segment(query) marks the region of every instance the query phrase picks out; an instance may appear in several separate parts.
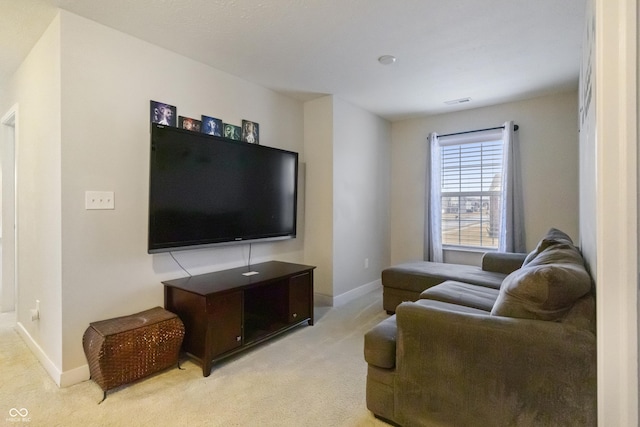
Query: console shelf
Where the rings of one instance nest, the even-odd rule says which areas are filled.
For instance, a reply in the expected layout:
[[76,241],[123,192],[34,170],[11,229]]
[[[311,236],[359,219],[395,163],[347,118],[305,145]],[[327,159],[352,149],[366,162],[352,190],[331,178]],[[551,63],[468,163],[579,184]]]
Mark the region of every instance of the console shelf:
[[209,376],[213,363],[268,339],[305,322],[313,326],[313,266],[272,261],[255,265],[162,282],[165,288],[165,308],[179,316],[185,327],[183,350],[202,363],[204,377]]

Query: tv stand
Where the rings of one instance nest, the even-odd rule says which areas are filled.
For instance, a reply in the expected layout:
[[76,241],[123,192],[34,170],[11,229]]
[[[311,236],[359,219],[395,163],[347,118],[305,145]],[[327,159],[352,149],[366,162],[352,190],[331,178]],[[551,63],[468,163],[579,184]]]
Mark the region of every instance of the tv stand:
[[258,344],[305,322],[313,326],[313,266],[272,261],[254,265],[162,282],[165,288],[165,308],[179,316],[185,327],[183,351],[201,362],[204,376],[209,376],[213,363]]

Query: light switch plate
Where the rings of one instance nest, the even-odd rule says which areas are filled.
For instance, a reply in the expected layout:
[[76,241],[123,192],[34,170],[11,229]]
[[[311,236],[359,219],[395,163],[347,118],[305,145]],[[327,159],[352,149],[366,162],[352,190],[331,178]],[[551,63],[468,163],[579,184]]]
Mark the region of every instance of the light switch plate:
[[85,209],[89,210],[110,209],[115,209],[114,196],[114,191],[85,191]]

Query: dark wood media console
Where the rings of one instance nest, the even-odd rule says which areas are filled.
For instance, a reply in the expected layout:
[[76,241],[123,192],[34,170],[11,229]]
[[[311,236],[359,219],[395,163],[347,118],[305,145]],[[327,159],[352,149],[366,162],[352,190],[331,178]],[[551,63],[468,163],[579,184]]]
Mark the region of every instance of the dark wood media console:
[[268,339],[305,322],[313,326],[313,274],[314,266],[273,261],[265,263],[162,282],[165,287],[165,308],[179,316],[186,328],[182,349],[202,363],[204,377],[209,376],[213,363]]

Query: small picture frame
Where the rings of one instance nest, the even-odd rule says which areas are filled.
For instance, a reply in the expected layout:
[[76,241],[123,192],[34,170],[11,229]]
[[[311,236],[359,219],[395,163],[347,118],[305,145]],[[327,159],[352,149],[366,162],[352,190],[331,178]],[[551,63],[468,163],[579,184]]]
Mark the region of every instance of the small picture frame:
[[240,141],[241,139],[241,127],[239,126],[234,125],[226,123],[224,123],[224,137],[231,139]]
[[222,120],[210,116],[202,115],[201,118],[202,125],[201,130],[204,133],[217,136],[222,136],[223,128],[223,124]]
[[242,120],[242,141],[250,143],[259,144],[259,124],[255,122],[246,120]]
[[200,132],[201,130],[201,122],[202,121],[191,118],[182,116],[179,116],[179,123],[178,127],[182,129],[190,130],[191,131]]
[[177,110],[176,107],[168,104],[152,100],[150,102],[150,112],[151,122],[169,126],[176,127],[176,114]]

